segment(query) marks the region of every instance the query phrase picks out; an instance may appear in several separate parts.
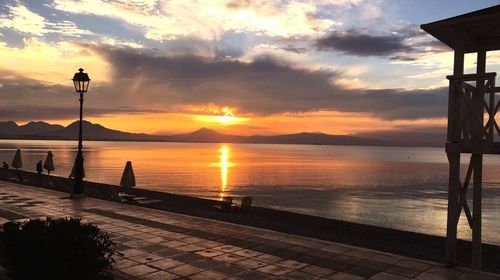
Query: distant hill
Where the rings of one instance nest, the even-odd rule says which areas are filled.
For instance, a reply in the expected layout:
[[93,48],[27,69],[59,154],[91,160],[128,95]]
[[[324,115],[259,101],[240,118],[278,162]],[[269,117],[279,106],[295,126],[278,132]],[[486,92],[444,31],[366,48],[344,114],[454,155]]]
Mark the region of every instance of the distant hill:
[[[436,130],[427,132],[423,131],[385,131],[366,133],[354,135],[331,135],[318,132],[304,132],[292,134],[264,136],[263,135],[243,136],[224,134],[211,129],[203,128],[190,133],[167,135],[152,135],[141,133],[132,133],[109,129],[99,124],[83,121],[84,140],[119,141],[155,141],[178,142],[212,142],[243,143],[282,144],[304,144],[327,145],[381,145],[414,146],[442,146],[445,138],[445,131]],[[78,136],[78,122],[74,122],[66,127],[59,125],[53,125],[43,122],[31,122],[20,126],[11,120],[6,122],[0,122],[0,138],[21,139],[53,139],[76,140]]]
[[15,122],[11,121],[5,122],[0,122],[0,136],[20,136],[31,135],[50,132],[62,129],[64,128],[64,126],[58,125],[52,125],[45,122],[40,121],[34,122],[30,122],[24,125],[18,126]]
[[251,143],[262,143],[285,144],[306,144],[329,145],[382,145],[385,143],[383,141],[364,138],[352,136],[338,135],[332,135],[321,133],[314,133],[302,132],[300,133],[283,135],[267,136],[248,136],[246,142]]
[[[89,140],[118,140],[116,141],[125,140],[155,140],[159,137],[141,133],[132,133],[124,132],[107,128],[99,124],[94,124],[87,121],[83,121],[83,126],[82,127],[84,139]],[[31,136],[38,136],[45,139],[49,138],[60,139],[77,139],[78,136],[79,124],[77,120],[66,127],[63,127],[57,130],[48,131],[35,133]]]
[[387,145],[396,146],[415,146],[438,147],[443,147],[446,141],[446,128],[441,129],[432,129],[428,131],[415,130],[413,131],[408,130],[392,131],[382,131],[374,132],[362,133],[355,135],[364,138],[369,138],[374,139],[385,142]]
[[165,140],[173,142],[234,142],[239,143],[244,142],[245,136],[238,136],[225,134],[217,132],[217,131],[206,128],[202,128],[191,133],[177,134],[171,135],[163,137]]

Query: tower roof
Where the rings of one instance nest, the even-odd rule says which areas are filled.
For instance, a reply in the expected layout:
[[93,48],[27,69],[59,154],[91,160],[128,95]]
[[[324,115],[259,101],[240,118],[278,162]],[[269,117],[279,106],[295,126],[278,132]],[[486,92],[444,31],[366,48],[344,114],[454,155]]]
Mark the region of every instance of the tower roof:
[[476,52],[481,48],[487,51],[500,50],[500,5],[496,5],[488,8],[465,14],[434,22],[421,25],[421,28],[454,50],[462,49],[465,53]]

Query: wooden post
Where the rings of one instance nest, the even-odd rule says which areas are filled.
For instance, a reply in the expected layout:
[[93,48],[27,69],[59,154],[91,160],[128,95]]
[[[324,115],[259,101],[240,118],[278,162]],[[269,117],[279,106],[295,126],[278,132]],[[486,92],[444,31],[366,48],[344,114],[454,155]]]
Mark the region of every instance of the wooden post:
[[[481,260],[482,252],[481,247],[482,239],[481,235],[482,225],[482,162],[483,154],[479,153],[472,155],[476,157],[474,170],[473,189],[473,219],[472,242],[472,267],[476,269],[481,269]],[[476,88],[473,99],[474,109],[478,114],[482,123],[484,123],[484,84],[485,82],[484,77],[486,61],[486,50],[479,50],[477,54],[477,69],[476,73],[481,76],[477,79]],[[474,133],[473,145],[479,145],[483,137],[479,126],[484,124],[477,124]]]
[[447,155],[449,163],[449,180],[448,201],[447,224],[446,254],[446,256],[448,265],[455,265],[456,261],[456,251],[457,229],[457,219],[459,206],[458,204],[459,200],[460,172],[460,143],[447,143]]
[[[448,201],[446,247],[446,256],[448,265],[454,265],[456,262],[457,219],[459,206],[460,178],[460,123],[461,119],[460,115],[461,105],[460,95],[455,86],[456,81],[450,80],[448,111],[448,133],[446,149],[449,165],[449,178]],[[454,55],[454,71],[453,75],[456,77],[463,75],[464,61],[464,52],[461,50],[455,50]]]

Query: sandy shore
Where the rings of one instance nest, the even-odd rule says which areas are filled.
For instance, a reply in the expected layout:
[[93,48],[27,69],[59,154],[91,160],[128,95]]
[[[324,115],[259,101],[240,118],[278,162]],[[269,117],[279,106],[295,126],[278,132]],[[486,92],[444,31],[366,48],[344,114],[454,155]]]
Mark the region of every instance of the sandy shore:
[[[127,193],[160,201],[142,206],[173,212],[258,227],[299,235],[348,244],[416,258],[440,262],[444,262],[445,238],[441,237],[355,223],[302,214],[259,207],[253,207],[250,213],[226,213],[216,209],[217,201],[159,192],[142,189],[131,189]],[[87,196],[102,199],[119,201],[118,193],[121,189],[117,186],[85,181],[85,191]],[[483,244],[483,270],[500,273],[500,246]],[[69,178],[51,176],[49,185],[49,179],[45,174],[42,179],[42,187],[70,193],[72,182]],[[470,254],[471,242],[459,240],[457,256],[459,264],[465,266],[470,266]],[[34,173],[23,171],[17,172],[23,180],[22,184],[40,186]],[[10,180],[17,176],[14,170],[6,170],[0,167],[0,180]]]

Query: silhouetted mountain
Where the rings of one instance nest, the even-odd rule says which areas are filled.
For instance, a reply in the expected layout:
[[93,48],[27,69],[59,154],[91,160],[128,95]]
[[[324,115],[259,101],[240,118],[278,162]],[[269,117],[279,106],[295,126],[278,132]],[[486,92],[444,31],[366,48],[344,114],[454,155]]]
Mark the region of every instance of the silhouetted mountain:
[[16,136],[35,135],[40,133],[44,133],[49,132],[60,129],[65,127],[59,125],[52,125],[45,122],[40,121],[36,122],[30,122],[24,125],[18,126],[15,122],[11,121],[4,122],[0,122],[0,136]]
[[314,133],[302,132],[302,133],[282,135],[270,136],[252,136],[248,137],[248,142],[255,143],[289,144],[305,144],[328,145],[380,145],[385,144],[381,141],[377,141],[372,139],[350,136],[338,135],[330,135],[322,133]]
[[[190,133],[167,135],[150,135],[142,133],[130,133],[117,130],[109,129],[101,125],[83,121],[83,135],[85,140],[143,141],[189,142],[212,142],[243,143],[282,144],[305,144],[328,145],[386,145],[409,146],[443,146],[445,139],[445,131],[438,128],[433,130],[391,131],[372,132],[354,135],[331,135],[318,132],[305,132],[293,134],[264,136],[260,135],[244,136],[225,134],[206,128],[202,128]],[[78,136],[78,122],[74,122],[66,127],[59,125],[53,125],[43,122],[31,122],[25,125],[19,126],[13,121],[0,122],[0,138],[45,139],[55,139],[76,140]]]
[[[87,140],[152,140],[158,137],[145,134],[141,134],[124,132],[116,130],[106,128],[99,124],[94,124],[87,121],[83,121],[83,127],[82,125],[83,134],[83,138]],[[66,127],[57,130],[41,132],[36,135],[45,138],[68,139],[78,139],[79,124],[77,120]]]
[[235,142],[239,143],[243,141],[246,137],[242,136],[238,136],[219,133],[220,132],[206,128],[202,128],[191,133],[177,134],[171,135],[163,137],[165,140],[175,142]]
[[429,131],[409,131],[405,130],[395,131],[385,131],[362,133],[355,135],[364,138],[369,138],[374,139],[385,142],[387,145],[400,146],[424,146],[439,147],[443,147],[446,141],[446,129],[444,128],[441,130],[443,131],[434,129]]

